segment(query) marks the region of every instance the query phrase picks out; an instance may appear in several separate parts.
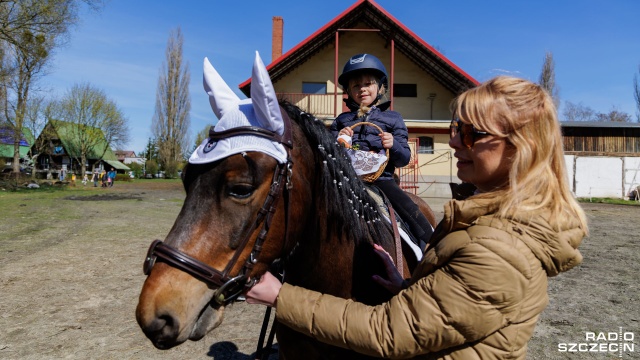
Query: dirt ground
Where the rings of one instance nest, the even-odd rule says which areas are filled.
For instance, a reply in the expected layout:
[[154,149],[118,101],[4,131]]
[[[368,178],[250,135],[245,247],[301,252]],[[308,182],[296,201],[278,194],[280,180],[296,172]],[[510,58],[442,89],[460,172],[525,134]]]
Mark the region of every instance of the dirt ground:
[[[53,200],[34,194],[0,192],[0,359],[252,359],[265,308],[238,302],[227,309],[223,325],[198,342],[189,342],[171,350],[163,351],[154,348],[137,326],[134,313],[139,292],[143,283],[142,264],[149,245],[154,238],[164,239],[180,209],[184,196],[180,183],[163,180],[151,180],[144,182],[118,183],[111,189],[78,189],[56,193]],[[591,235],[581,247],[585,263],[575,269],[550,280],[550,304],[544,313],[531,341],[528,359],[587,359],[640,358],[639,323],[640,315],[638,278],[640,274],[640,207],[584,204],[591,225]],[[633,352],[559,352],[559,344],[586,343],[586,332],[605,333],[622,333],[634,347]],[[441,217],[440,201],[435,208]]]

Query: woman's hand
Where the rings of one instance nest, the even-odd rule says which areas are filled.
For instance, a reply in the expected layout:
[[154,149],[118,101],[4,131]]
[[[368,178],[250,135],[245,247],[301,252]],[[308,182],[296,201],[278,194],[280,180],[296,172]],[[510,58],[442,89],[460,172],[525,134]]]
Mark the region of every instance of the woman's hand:
[[345,135],[353,138],[354,132],[350,127],[346,127],[342,129],[341,129],[338,134],[339,136],[341,135]]
[[261,278],[257,284],[256,284],[245,293],[246,302],[250,304],[259,304],[274,307],[276,302],[277,297],[282,286],[281,282],[274,276],[270,272],[266,272]]
[[392,134],[387,132],[383,132],[379,135],[381,138],[383,148],[388,149],[392,148],[394,140]]
[[402,289],[406,288],[406,283],[397,269],[389,253],[383,248],[377,244],[373,244],[376,253],[381,259],[385,265],[385,269],[387,273],[387,279],[381,277],[377,275],[372,276],[373,280],[388,290],[394,295],[399,293]]

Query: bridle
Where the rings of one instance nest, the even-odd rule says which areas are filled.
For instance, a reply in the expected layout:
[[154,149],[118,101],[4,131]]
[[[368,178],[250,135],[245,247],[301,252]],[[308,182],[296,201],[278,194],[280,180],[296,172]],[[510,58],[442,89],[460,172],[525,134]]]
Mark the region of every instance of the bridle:
[[[278,142],[284,146],[287,153],[287,162],[278,164],[275,169],[269,192],[249,231],[236,250],[233,256],[222,271],[216,269],[159,240],[153,241],[148,251],[143,267],[145,275],[149,275],[156,261],[162,261],[173,267],[185,272],[205,283],[211,288],[216,289],[212,300],[221,305],[227,304],[234,300],[244,291],[254,285],[257,279],[250,279],[249,275],[255,264],[261,251],[275,213],[280,195],[292,189],[292,165],[291,150],[293,146],[291,130],[291,121],[285,110],[281,107],[281,111],[284,122],[284,130],[283,135],[262,128],[251,126],[238,127],[219,132],[215,131],[213,126],[209,132],[209,141],[211,142],[235,136],[246,135],[263,137]],[[249,242],[252,233],[262,224],[262,228],[255,241],[253,248],[238,275],[232,276],[230,272],[238,261],[241,254]]]

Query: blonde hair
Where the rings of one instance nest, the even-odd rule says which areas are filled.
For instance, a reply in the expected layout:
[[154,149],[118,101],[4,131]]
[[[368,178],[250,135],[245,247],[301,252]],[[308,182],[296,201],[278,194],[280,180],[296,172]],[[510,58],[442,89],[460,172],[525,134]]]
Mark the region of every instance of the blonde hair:
[[570,190],[564,157],[561,131],[554,102],[547,92],[538,85],[526,80],[507,76],[498,76],[458,96],[452,104],[453,116],[473,125],[477,128],[504,139],[515,148],[510,169],[508,186],[490,193],[475,196],[500,199],[498,215],[504,217],[523,211],[534,212],[546,209],[551,210],[550,219],[552,223],[568,215],[578,219],[583,230],[588,232],[586,216]]
[[[378,95],[382,96],[385,94],[386,90],[384,86],[381,82],[379,78],[377,77],[371,72],[363,71],[349,78],[348,83],[348,87],[346,90],[347,93],[352,99],[355,98],[351,93],[351,86],[354,82],[361,81],[372,81],[378,84]],[[361,103],[358,112],[358,118],[365,116],[369,112],[371,107],[373,104],[366,105]]]

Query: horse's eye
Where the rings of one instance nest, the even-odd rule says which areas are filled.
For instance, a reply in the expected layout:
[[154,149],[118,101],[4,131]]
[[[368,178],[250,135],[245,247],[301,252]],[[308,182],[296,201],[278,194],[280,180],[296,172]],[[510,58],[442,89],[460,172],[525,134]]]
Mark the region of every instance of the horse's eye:
[[243,199],[247,198],[252,195],[255,189],[255,188],[249,185],[235,185],[230,187],[228,192],[229,196],[235,197],[236,198]]

